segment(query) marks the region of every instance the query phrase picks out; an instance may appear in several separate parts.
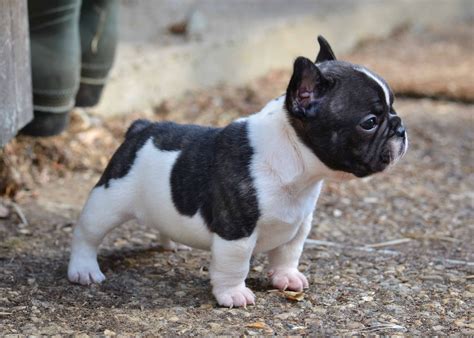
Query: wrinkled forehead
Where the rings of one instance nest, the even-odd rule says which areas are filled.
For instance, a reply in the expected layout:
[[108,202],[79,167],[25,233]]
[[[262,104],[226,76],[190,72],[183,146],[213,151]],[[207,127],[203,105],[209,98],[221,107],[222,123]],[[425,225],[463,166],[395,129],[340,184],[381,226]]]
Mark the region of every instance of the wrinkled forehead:
[[367,68],[362,66],[341,61],[335,61],[331,62],[326,62],[318,65],[324,74],[341,79],[347,85],[359,90],[361,90],[361,85],[365,86],[372,89],[377,92],[381,101],[390,107],[393,102],[393,94],[390,88],[383,78],[378,75]]
[[382,78],[368,69],[362,66],[356,65],[352,66],[356,72],[357,71],[363,74],[368,77],[368,79],[372,81],[376,84],[378,88],[382,90],[384,99],[385,99],[385,103],[390,107],[393,102],[393,94],[388,85]]

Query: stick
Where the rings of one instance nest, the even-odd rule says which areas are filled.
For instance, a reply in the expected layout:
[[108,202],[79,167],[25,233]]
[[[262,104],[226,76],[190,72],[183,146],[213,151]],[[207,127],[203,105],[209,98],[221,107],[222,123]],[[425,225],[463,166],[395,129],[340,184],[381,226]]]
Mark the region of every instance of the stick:
[[13,202],[10,204],[12,204],[14,208],[16,213],[19,217],[22,223],[28,226],[29,224],[25,215],[19,205]]
[[402,244],[412,241],[412,239],[408,238],[400,238],[402,239],[397,239],[383,242],[367,245],[366,246],[366,247],[373,248],[378,248],[388,246],[390,246]]

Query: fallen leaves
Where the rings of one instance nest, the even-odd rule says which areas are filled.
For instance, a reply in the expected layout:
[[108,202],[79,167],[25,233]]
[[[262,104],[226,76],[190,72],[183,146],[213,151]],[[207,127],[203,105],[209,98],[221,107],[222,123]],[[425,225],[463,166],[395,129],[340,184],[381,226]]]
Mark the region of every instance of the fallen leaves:
[[268,333],[272,333],[273,331],[273,329],[268,325],[264,322],[260,321],[258,321],[246,325],[247,328],[251,328],[256,329],[263,330]]
[[304,298],[304,292],[302,291],[293,291],[283,290],[285,291],[279,290],[269,290],[270,293],[276,293],[289,300],[297,302],[302,301]]

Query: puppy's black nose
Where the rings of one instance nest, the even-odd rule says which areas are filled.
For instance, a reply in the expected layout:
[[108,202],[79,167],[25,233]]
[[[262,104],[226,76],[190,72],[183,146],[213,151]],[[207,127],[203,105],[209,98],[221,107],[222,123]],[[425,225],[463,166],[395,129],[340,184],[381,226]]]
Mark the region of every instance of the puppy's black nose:
[[396,136],[400,137],[404,137],[406,132],[406,131],[403,125],[401,124],[396,128],[395,132]]

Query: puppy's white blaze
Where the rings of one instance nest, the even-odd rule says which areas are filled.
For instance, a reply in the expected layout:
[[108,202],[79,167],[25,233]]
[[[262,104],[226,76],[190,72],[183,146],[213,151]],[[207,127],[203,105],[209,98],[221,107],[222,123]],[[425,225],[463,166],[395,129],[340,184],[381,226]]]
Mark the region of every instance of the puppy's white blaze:
[[354,69],[361,72],[365,74],[377,83],[382,89],[384,93],[387,105],[390,106],[390,99],[389,90],[385,83],[382,81],[374,74],[367,69],[359,66],[360,67],[354,67]]
[[135,182],[136,189],[139,193],[135,197],[134,201],[135,205],[130,208],[136,212],[135,217],[146,224],[157,227],[160,233],[174,241],[190,246],[203,249],[210,249],[212,236],[199,212],[191,217],[180,214],[177,210],[172,201],[170,181],[171,173],[173,166],[181,151],[162,151],[155,147],[150,138],[138,153],[134,167],[136,169],[132,178]]

